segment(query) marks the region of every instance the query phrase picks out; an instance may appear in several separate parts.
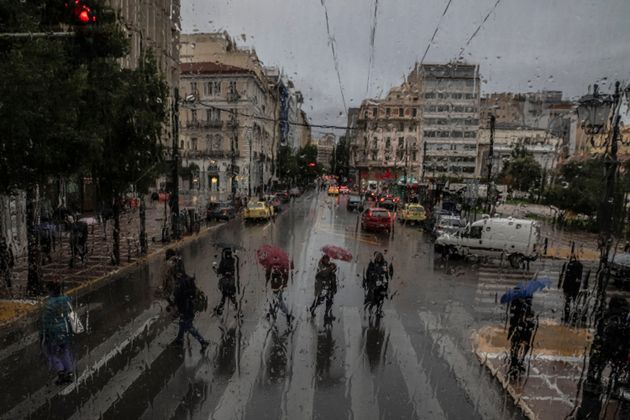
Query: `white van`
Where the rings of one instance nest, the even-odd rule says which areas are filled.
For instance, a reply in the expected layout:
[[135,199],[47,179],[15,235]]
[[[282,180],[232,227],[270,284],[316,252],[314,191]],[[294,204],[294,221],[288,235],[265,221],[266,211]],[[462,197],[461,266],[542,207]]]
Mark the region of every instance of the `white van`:
[[524,219],[517,219],[511,218],[486,218],[475,222],[458,232],[451,234],[446,233],[438,237],[435,242],[436,249],[440,249],[444,252],[465,256],[475,256],[506,257],[514,268],[518,267],[523,260],[534,260],[538,257],[540,234],[540,226],[536,221]]

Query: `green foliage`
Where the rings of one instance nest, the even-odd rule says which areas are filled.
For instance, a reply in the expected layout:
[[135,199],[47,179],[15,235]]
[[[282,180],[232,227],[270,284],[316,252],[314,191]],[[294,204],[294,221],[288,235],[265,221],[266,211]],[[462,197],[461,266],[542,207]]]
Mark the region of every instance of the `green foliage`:
[[501,183],[509,185],[513,189],[521,191],[528,191],[539,184],[542,176],[542,167],[534,158],[533,154],[520,145],[517,145],[512,151],[510,158],[506,161],[502,170],[498,177]]
[[559,168],[554,182],[548,192],[546,198],[547,202],[563,210],[593,216],[595,215],[602,199],[605,188],[605,165],[601,158],[592,158],[582,161],[571,161]]
[[167,88],[164,80],[160,77],[155,59],[147,54],[136,70],[121,69],[114,63],[103,63],[93,71],[91,82],[96,86],[109,86],[108,91],[97,94],[90,101],[90,108],[102,110],[95,117],[95,133],[101,140],[100,158],[95,162],[94,171],[102,192],[112,198],[124,193],[133,185],[138,191],[145,192],[157,175],[163,155],[160,140],[163,125],[167,116],[166,106]]
[[298,180],[303,184],[314,181],[313,180],[322,173],[319,164],[314,167],[309,167],[308,164],[317,161],[317,145],[309,144],[300,148],[297,153],[297,166]]
[[297,164],[297,159],[291,148],[288,146],[280,146],[278,153],[277,164],[277,173],[279,178],[281,182],[285,183],[289,183],[298,175]]
[[332,173],[335,175],[342,177],[349,177],[349,144],[345,136],[341,136],[333,154],[331,163]]

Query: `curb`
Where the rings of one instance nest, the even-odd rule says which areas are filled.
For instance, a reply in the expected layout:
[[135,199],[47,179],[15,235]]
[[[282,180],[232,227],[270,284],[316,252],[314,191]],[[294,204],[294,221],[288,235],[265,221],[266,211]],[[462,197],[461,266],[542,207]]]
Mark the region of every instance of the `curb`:
[[[78,298],[99,289],[117,279],[118,277],[151,261],[163,254],[167,248],[171,247],[178,248],[202,239],[211,232],[225,225],[223,224],[218,224],[213,226],[202,228],[198,234],[185,237],[177,241],[171,242],[165,246],[137,259],[133,262],[121,267],[115,268],[106,274],[100,276],[89,280],[73,288],[66,291],[66,295],[74,298]],[[16,317],[0,324],[0,340],[5,337],[15,332],[26,324],[30,324],[37,321],[40,309],[44,299],[42,298],[37,304],[31,305],[22,312]]]
[[538,420],[538,416],[534,412],[519,395],[509,382],[505,376],[500,370],[500,368],[493,369],[486,363],[486,359],[480,352],[473,350],[481,365],[490,371],[491,375],[495,378],[508,393],[516,406],[520,409],[523,415],[530,420]]

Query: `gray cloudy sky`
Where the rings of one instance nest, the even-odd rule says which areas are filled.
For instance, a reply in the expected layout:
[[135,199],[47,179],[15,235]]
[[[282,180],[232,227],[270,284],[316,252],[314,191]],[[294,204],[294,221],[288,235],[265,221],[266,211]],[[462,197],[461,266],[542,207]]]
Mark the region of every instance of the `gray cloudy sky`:
[[[324,2],[337,55],[339,71],[347,106],[358,106],[365,97],[377,97],[402,81],[403,77],[422,55],[449,0],[182,0],[182,31],[189,33],[227,30],[241,45],[254,47],[264,64],[279,66],[292,78],[305,97],[305,109],[314,123],[345,125],[345,112],[326,27]],[[604,78],[630,81],[630,0],[501,0],[463,55],[468,62],[481,64],[482,92],[511,91],[520,92],[545,89],[563,90],[568,97],[580,96],[591,82]],[[497,0],[453,0],[424,62],[447,62],[454,59]],[[369,46],[375,3],[378,3],[374,49]],[[374,56],[370,86],[366,90],[371,52]]]

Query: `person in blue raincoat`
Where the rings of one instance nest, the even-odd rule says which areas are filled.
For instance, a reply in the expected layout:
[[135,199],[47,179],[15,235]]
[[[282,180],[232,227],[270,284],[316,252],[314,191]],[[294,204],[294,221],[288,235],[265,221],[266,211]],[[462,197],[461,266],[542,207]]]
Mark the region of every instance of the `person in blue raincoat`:
[[70,325],[68,317],[71,310],[70,303],[70,298],[62,293],[60,282],[51,282],[47,284],[51,295],[46,300],[42,309],[40,338],[42,347],[44,352],[47,357],[50,368],[57,373],[56,384],[63,384],[72,382],[74,379],[74,359],[70,348],[73,334]]

